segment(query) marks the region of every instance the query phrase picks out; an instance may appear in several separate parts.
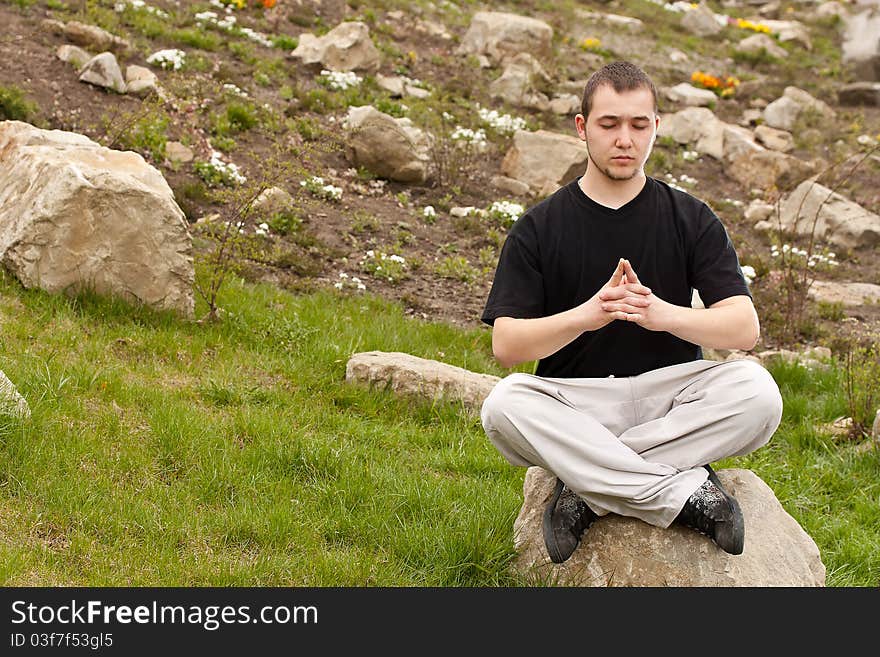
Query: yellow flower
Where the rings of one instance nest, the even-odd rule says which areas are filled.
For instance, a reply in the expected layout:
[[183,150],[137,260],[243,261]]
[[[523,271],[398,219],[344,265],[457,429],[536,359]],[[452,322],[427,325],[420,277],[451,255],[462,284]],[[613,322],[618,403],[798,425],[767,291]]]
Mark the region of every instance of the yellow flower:
[[601,41],[597,38],[589,37],[582,40],[579,44],[580,48],[585,51],[592,51],[598,49],[601,45]]

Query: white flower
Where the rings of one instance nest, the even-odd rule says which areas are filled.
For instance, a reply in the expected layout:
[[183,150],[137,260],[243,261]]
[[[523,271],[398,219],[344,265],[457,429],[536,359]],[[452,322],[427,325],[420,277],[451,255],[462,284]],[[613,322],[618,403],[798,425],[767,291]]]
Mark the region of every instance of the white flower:
[[172,68],[177,71],[183,66],[185,57],[185,52],[177,49],[165,49],[156,52],[149,56],[146,61],[152,64],[156,64],[165,69]]
[[750,283],[755,279],[756,273],[753,267],[748,265],[741,266],[742,272],[748,283]]
[[507,114],[501,114],[496,110],[489,110],[485,108],[479,108],[478,113],[482,121],[487,124],[500,134],[511,134],[526,127],[526,120],[519,117],[515,117]]
[[320,82],[332,90],[345,90],[351,87],[359,85],[363,79],[353,72],[348,72],[334,71],[323,69],[320,73]]
[[432,205],[428,205],[423,208],[423,216],[427,218],[434,218],[438,215]]

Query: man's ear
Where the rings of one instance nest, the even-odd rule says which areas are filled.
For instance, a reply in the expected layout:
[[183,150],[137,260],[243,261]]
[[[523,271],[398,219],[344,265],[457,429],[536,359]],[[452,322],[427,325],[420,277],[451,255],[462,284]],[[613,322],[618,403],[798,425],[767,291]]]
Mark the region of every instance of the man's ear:
[[575,117],[575,124],[578,135],[581,140],[586,141],[586,134],[585,127],[586,119],[582,114],[578,113]]

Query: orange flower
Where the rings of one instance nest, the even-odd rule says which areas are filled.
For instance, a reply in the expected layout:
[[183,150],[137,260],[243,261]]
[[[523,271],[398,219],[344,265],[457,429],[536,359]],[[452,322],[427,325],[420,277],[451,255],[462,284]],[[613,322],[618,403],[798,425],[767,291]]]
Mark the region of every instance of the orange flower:
[[264,7],[265,8],[269,9],[275,6],[276,2],[276,0],[261,0],[261,2]]

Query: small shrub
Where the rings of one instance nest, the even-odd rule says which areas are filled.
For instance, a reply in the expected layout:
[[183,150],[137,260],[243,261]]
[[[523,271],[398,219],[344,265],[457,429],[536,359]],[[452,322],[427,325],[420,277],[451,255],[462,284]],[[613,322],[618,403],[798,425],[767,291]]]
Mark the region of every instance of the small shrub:
[[436,265],[434,269],[435,273],[442,277],[461,281],[466,283],[470,283],[476,280],[479,276],[480,272],[474,267],[462,256],[447,256]]
[[381,251],[369,250],[361,260],[361,269],[377,278],[381,278],[391,283],[396,283],[408,277],[406,258],[396,254],[388,254]]
[[15,86],[0,86],[0,120],[15,120],[29,122],[31,118],[38,112],[38,106],[34,102],[27,100],[23,91]]

